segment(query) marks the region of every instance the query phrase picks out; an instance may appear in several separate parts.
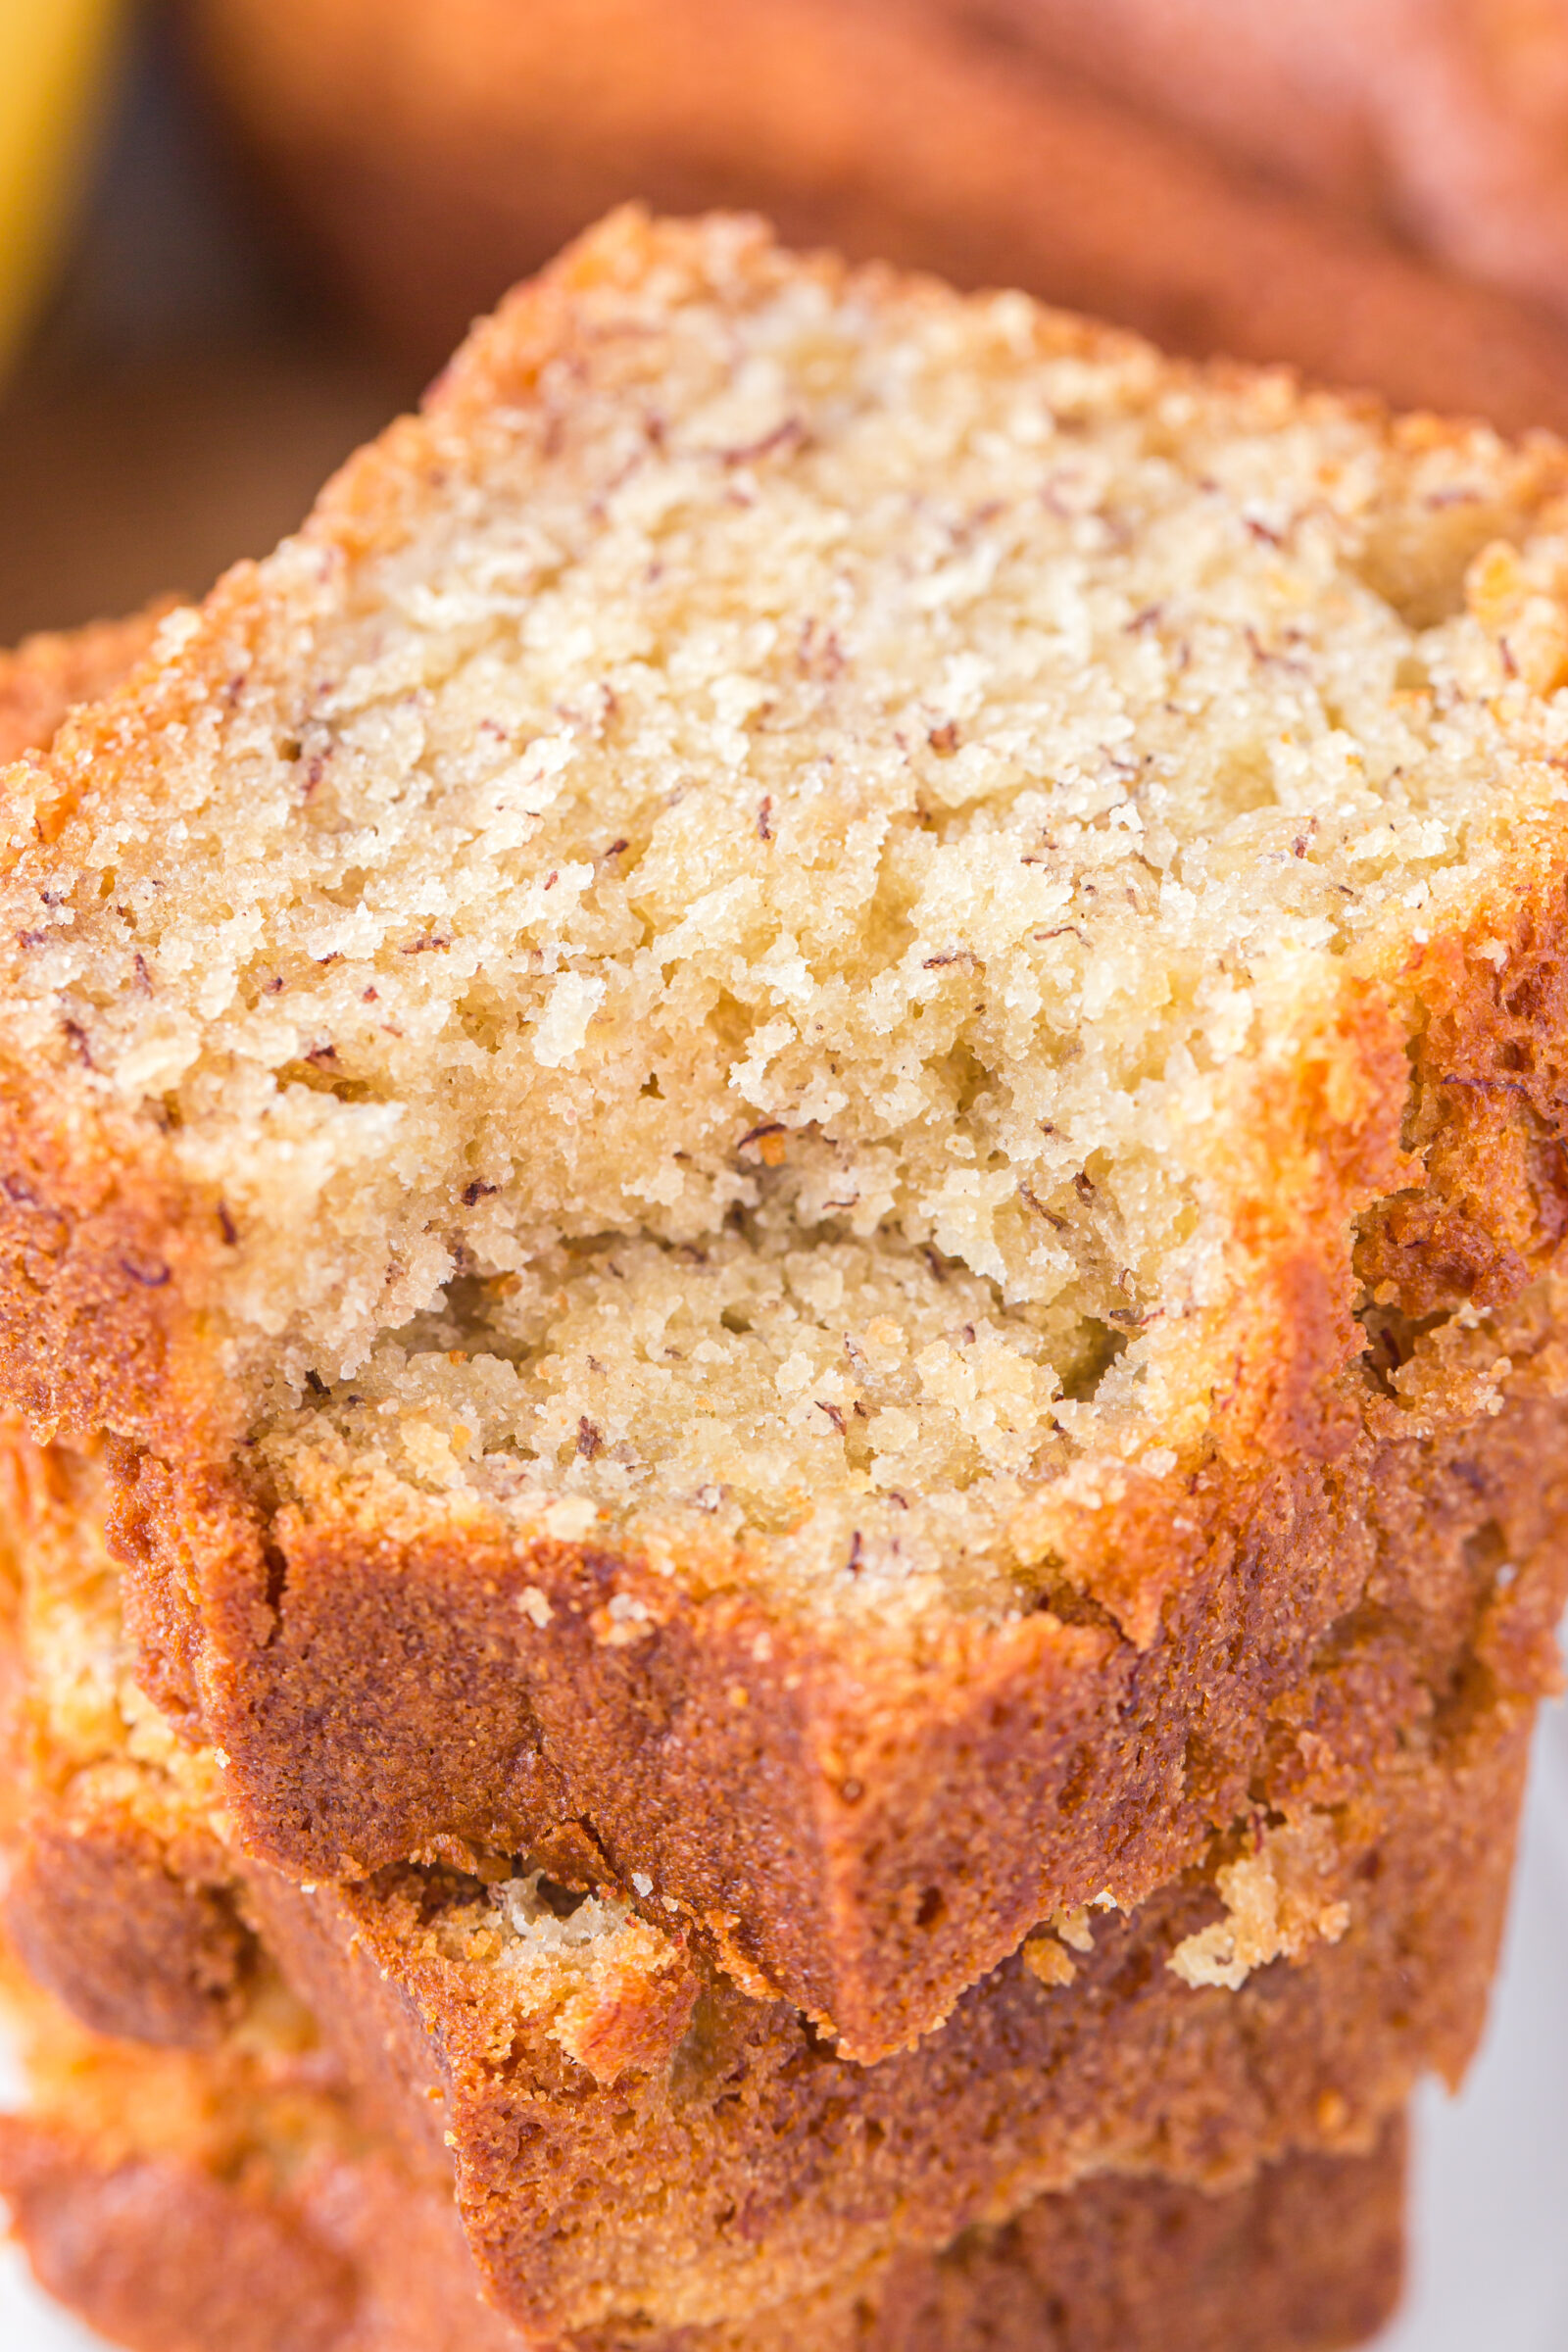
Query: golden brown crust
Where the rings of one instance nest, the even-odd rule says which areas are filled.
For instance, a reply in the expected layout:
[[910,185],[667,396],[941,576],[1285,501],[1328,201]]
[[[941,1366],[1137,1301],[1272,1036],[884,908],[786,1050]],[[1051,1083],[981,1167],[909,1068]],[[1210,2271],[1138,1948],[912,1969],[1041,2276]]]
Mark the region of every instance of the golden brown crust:
[[[644,1921],[602,1940],[584,1975],[518,1950],[511,1964],[483,1882],[515,1875],[515,1861],[461,1849],[358,1886],[303,1889],[252,1865],[247,1899],[270,1946],[416,2161],[456,2166],[459,2198],[492,2295],[544,2328],[638,2308],[664,2321],[706,2319],[875,2267],[893,2239],[927,2244],[1097,2164],[1144,2166],[1212,2185],[1292,2145],[1360,2145],[1426,2068],[1458,2078],[1479,2030],[1500,1924],[1531,1715],[1528,1689],[1551,1644],[1557,1591],[1535,1560],[1553,1503],[1523,1468],[1547,1426],[1513,1407],[1479,1493],[1473,1459],[1449,1466],[1467,1513],[1454,1526],[1433,1510],[1435,1478],[1384,1490],[1381,1568],[1275,1723],[1258,1786],[1298,1826],[1263,1836],[1303,1849],[1281,1883],[1318,1924],[1293,1960],[1259,1955],[1239,1990],[1165,1966],[1184,1939],[1214,1942],[1213,1859],[1248,1855],[1268,1815],[1255,1811],[1199,1873],[1155,1892],[1131,1919],[1101,1916],[1041,1936],[963,1999],[941,2032],[871,2071],[833,2056],[787,2004],[745,1997],[650,1898]],[[24,1836],[40,1844],[35,1910],[69,1963],[55,1983],[80,2014],[172,2042],[211,2038],[211,2014],[139,2019],[123,1971],[150,1923],[166,1924],[173,1859],[130,1835],[124,1783],[70,1773],[66,1814],[35,1801]],[[105,1914],[78,1936],[51,1906],[50,1838],[79,1837],[123,1873],[93,1887]],[[569,1823],[530,1859],[559,1881],[593,1886],[609,1875],[594,1841]],[[61,1467],[16,1487],[65,1499],[89,1554],[92,1483]],[[20,1538],[70,1581],[70,1532],[33,1519]],[[206,1921],[188,1917],[192,1950],[168,1954],[174,1983],[201,1978]]]
[[102,2330],[144,2352],[206,2352],[230,2341],[265,2352],[302,2342],[316,2352],[499,2351],[517,2342],[513,2330],[484,2311],[450,2202],[434,2181],[368,2136],[304,2015],[275,1984],[257,1996],[244,2033],[200,2053],[109,2039],[86,2031],[17,1968],[15,1953],[0,1947],[0,1984],[8,2022],[24,2053],[28,2111],[0,2118],[0,2191],[39,2280]]
[[791,238],[933,269],[962,284],[1005,282],[1137,326],[1172,348],[1296,362],[1323,379],[1374,386],[1402,405],[1480,413],[1511,427],[1565,423],[1565,340],[1547,320],[1431,268],[1340,212],[1271,187],[974,24],[974,11],[839,5],[831,0],[565,0],[520,10],[502,0],[466,0],[461,40],[436,0],[333,0],[332,7],[269,7],[265,0],[190,0],[196,47],[270,173],[383,333],[432,366],[471,316],[612,203],[636,197],[676,213],[738,204],[767,211]]
[[352,2311],[352,2275],[284,2204],[250,2199],[195,2168],[167,2158],[97,2165],[91,2148],[8,2118],[0,2129],[0,2175],[14,2223],[39,2283],[100,2332],[140,2352],[208,2352],[221,2344],[242,2352],[276,2352],[285,2314],[290,2345],[302,2352],[325,2352],[344,2338]]
[[1070,2199],[1044,2199],[1005,2230],[976,2231],[935,2262],[900,2261],[885,2287],[878,2325],[864,2352],[984,2352],[1012,2340],[1051,2352],[1087,2352],[1101,2344],[1127,2352],[1290,2352],[1360,2342],[1384,2325],[1397,2301],[1401,2263],[1400,2135],[1396,2125],[1370,2156],[1361,2159],[1297,2158],[1263,2174],[1244,2198],[1200,2199],[1152,2183],[1096,2182]]
[[150,650],[159,622],[177,600],[162,597],[126,619],[99,621],[72,631],[33,635],[13,652],[0,653],[0,764],[47,748],[70,710],[112,690]]
[[978,2227],[938,2257],[904,2251],[892,2267],[869,2265],[852,2281],[734,2322],[663,2331],[636,2321],[525,2338],[482,2305],[456,2210],[429,2167],[368,2132],[298,2011],[275,1998],[241,2036],[211,2052],[155,2051],[87,2034],[0,1956],[7,2006],[25,2042],[33,2111],[0,2120],[0,2190],[35,2271],[62,2299],[138,2352],[210,2352],[214,2344],[309,2346],[311,2352],[504,2352],[513,2345],[559,2352],[1328,2352],[1388,2314],[1399,2282],[1403,2133],[1396,2117],[1363,2154],[1290,2159],[1216,2196],[1156,2180],[1094,2179],[1069,2195],[1045,2195],[1005,2227]]
[[95,2032],[161,2044],[189,2047],[215,2042],[238,2013],[248,1970],[250,1941],[224,1886],[180,1873],[167,1844],[134,1820],[99,1809],[84,1814],[33,1812],[12,1851],[1,1909],[6,1933],[27,1972]]
[[[434,1524],[421,1540],[287,1515],[263,1533],[234,1510],[199,1518],[187,1485],[145,1456],[122,1489],[119,1525],[133,1622],[154,1664],[186,1641],[200,1653],[202,1721],[229,1758],[228,1792],[249,1840],[284,1868],[311,1879],[373,1869],[448,1833],[521,1851],[564,1818],[588,1821],[621,1883],[640,1870],[698,1920],[729,1921],[736,1949],[802,2006],[835,2021],[852,2055],[880,2055],[945,2013],[963,1983],[1012,1949],[1039,1917],[1111,1887],[1131,1902],[1186,1865],[1278,1773],[1310,1791],[1311,1769],[1280,1754],[1276,1719],[1319,1720],[1380,1759],[1460,1671],[1493,1597],[1487,1579],[1502,1558],[1519,1569],[1495,1616],[1530,1633],[1497,1638],[1498,1670],[1522,1695],[1552,1685],[1550,1631],[1568,1573],[1568,1491],[1542,1473],[1567,1427],[1547,1328],[1514,1337],[1516,1400],[1437,1435],[1404,1435],[1400,1413],[1349,1396],[1369,1420],[1336,1462],[1295,1470],[1204,1466],[1181,1497],[1191,1536],[1176,1549],[1156,1494],[1086,1527],[1078,1552],[1089,1595],[1164,1586],[1159,1624],[1141,1648],[1102,1624],[1067,1625],[1045,1613],[997,1629],[955,1623],[916,1653],[867,1640],[829,1646],[733,1594],[696,1603],[626,1560],[556,1546],[519,1550]],[[604,1608],[617,1590],[645,1599],[652,1630],[634,1645],[606,1643]],[[181,1558],[208,1615],[200,1638],[159,1563]],[[1334,1687],[1375,1673],[1378,1713],[1335,1715]],[[549,1597],[548,1629],[518,1605],[528,1588]],[[1504,1531],[1490,1568],[1486,1530]]]
[[[1393,2126],[1370,2155],[1290,2159],[1249,2186],[1214,2198],[1160,2182],[1096,2181],[1068,2196],[1046,2196],[1006,2230],[975,2231],[940,2258],[903,2256],[881,2288],[772,2313],[750,2325],[662,2332],[598,2329],[555,2341],[555,2352],[779,2352],[808,2341],[816,2352],[1326,2352],[1371,2334],[1396,2303],[1402,2264],[1402,2132]],[[50,2293],[132,2352],[522,2352],[523,2339],[477,2301],[461,2240],[436,2196],[376,2151],[318,2168],[293,2195],[262,2194],[173,2156],[106,2162],[90,2143],[60,2129],[9,2119],[0,2125],[0,2182],[28,2261]]]
[[564,2045],[547,2008],[529,2015],[495,1958],[464,1959],[463,1933],[439,1923],[481,1890],[441,1871],[394,1870],[361,1887],[301,1890],[261,1874],[251,1886],[267,1939],[376,2108],[417,2155],[451,2150],[461,2209],[488,2294],[523,2327],[587,2326],[618,2308],[670,2326],[818,2290],[902,2247],[939,2246],[957,2229],[1107,2166],[1216,2188],[1294,2148],[1364,2148],[1427,2066],[1456,2082],[1479,2034],[1505,1906],[1512,1834],[1532,1710],[1507,1703],[1473,1720],[1456,1699],[1453,1729],[1419,1769],[1394,1767],[1340,1814],[1321,1887],[1348,1900],[1340,1939],[1258,1968],[1239,1989],[1187,1984],[1166,1961],[1220,1914],[1211,1886],[1194,1877],[1155,1895],[1130,1919],[1098,1915],[1049,1987],[1020,1956],[969,1992],[938,2034],[869,2071],[830,2057],[786,2004],[753,2002],[705,1968],[694,2029],[669,2062],[599,2076]]
[[[148,1139],[132,1122],[105,1117],[36,1066],[14,1066],[0,1070],[0,1250],[7,1260],[7,1308],[0,1316],[0,1386],[38,1425],[53,1426],[63,1418],[85,1433],[115,1424],[117,1412],[131,1411],[145,1428],[188,1435],[194,1417],[178,1369],[191,1342],[189,1295],[194,1286],[188,1202]],[[66,722],[120,686],[152,650],[159,625],[176,600],[163,597],[128,618],[27,639],[16,652],[0,654],[0,764],[48,748]]]
[[[61,1389],[81,1387],[96,1403],[122,1379],[151,1386],[164,1362],[164,1325],[152,1298],[165,1285],[162,1234],[172,1204],[164,1200],[139,1218],[127,1205],[114,1171],[112,1147],[95,1139],[83,1152],[80,1129],[50,1115],[34,1075],[18,1070],[0,1093],[0,1117],[6,1122],[0,1205],[6,1247],[18,1262],[18,1292],[31,1295],[40,1312],[40,1357],[54,1363],[46,1376],[14,1361],[18,1392],[40,1422],[52,1419],[51,1400]],[[0,658],[0,764],[47,748],[73,710],[113,691],[150,650],[160,621],[175,600],[161,599],[125,620],[98,622],[74,631],[35,635]],[[137,1292],[150,1294],[138,1308]]]
[[86,1437],[132,1416],[154,1441],[175,1445],[211,1427],[218,1398],[202,1387],[192,1298],[203,1290],[201,1239],[191,1231],[206,1204],[194,1208],[128,1126],[62,1097],[52,1073],[0,1069],[0,1248],[5,1265],[0,1322],[0,1392],[37,1426]]
[[[1158,1890],[1130,1918],[1100,1916],[1043,1936],[963,1998],[943,2030],[870,2071],[831,2054],[789,2005],[739,1992],[656,1900],[601,1944],[582,1975],[519,1946],[511,1960],[482,1882],[515,1875],[516,1862],[449,1845],[443,1859],[311,1892],[252,1864],[246,1899],[269,1946],[416,2161],[455,2166],[460,2206],[492,2295],[536,2326],[610,2324],[607,2311],[695,2322],[831,2283],[885,2260],[891,2242],[939,2244],[956,2228],[1109,2162],[1215,2184],[1293,2145],[1361,2145],[1425,2068],[1458,2078],[1480,2027],[1500,1926],[1532,1705],[1512,1692],[1539,1677],[1557,1592],[1534,1560],[1552,1503],[1522,1469],[1544,1429],[1516,1404],[1477,1491],[1473,1458],[1449,1466],[1466,1513],[1434,1544],[1433,1473],[1404,1489],[1402,1521],[1385,1481],[1380,1568],[1275,1722],[1255,1795],[1287,1810],[1290,1831],[1255,1811],[1200,1872]],[[105,1800],[88,1850],[112,1854],[123,1876],[98,1883],[104,1917],[74,1936],[44,1869],[33,1878],[37,1913],[68,1959],[56,1984],[89,2020],[121,2010],[125,2030],[188,2042],[211,2031],[211,2016],[139,2019],[122,1971],[137,1939],[167,1920],[171,1861],[129,1837],[123,1786],[75,1775],[65,1816],[35,1802],[25,1838],[88,1835],[82,1809],[96,1785]],[[1239,1990],[1166,1967],[1179,1945],[1206,1955],[1215,1938],[1214,1859],[1248,1857],[1257,1836],[1303,1847],[1284,1882],[1317,1924],[1294,1959],[1260,1956]],[[569,1824],[532,1861],[579,1887],[609,1875],[593,1840]],[[201,1976],[206,1922],[191,1918],[192,1951],[167,1971],[176,1983]],[[61,1475],[52,1486],[81,1512],[88,1483]],[[67,1535],[45,1531],[64,1564]]]

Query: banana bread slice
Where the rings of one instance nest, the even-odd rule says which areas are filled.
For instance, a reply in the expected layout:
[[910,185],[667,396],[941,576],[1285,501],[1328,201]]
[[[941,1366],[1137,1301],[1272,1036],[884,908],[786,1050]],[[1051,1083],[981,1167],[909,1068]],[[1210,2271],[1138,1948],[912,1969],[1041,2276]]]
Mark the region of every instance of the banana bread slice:
[[428,403],[344,469],[299,537],[163,626],[158,662],[9,774],[0,1056],[0,1392],[69,1442],[113,1440],[121,1545],[148,1689],[219,1750],[243,1838],[299,1877],[367,1873],[449,1834],[522,1851],[551,1818],[586,1820],[622,1884],[644,1876],[864,2059],[912,2039],[1045,1916],[1107,1893],[1130,1907],[1243,1813],[1273,1717],[1376,1597],[1386,1527],[1444,1501],[1512,1380],[1549,1389],[1568,1193],[1561,966],[1568,819],[1563,453],[1299,393],[1283,377],[1192,369],[1029,304],[788,257],[745,221],[662,226],[617,216],[481,327]]
[[31,2109],[0,2119],[0,2191],[39,2283],[109,2338],[149,2352],[783,2352],[807,2342],[817,2352],[1326,2352],[1371,2335],[1397,2300],[1402,2253],[1403,2134],[1396,2118],[1366,2155],[1290,2157],[1243,2187],[1212,2196],[1158,2180],[1095,2180],[1068,2195],[1045,2195],[1008,2226],[973,2229],[938,2257],[903,2253],[849,2293],[808,2299],[734,2325],[663,2332],[612,2327],[548,2337],[516,2330],[484,2305],[451,2204],[432,2176],[367,2129],[311,2053],[300,2021],[275,2016],[242,2052],[166,2053],[92,2037],[22,1981],[6,1987],[29,2047]]
[[[1216,2189],[1291,2150],[1364,2148],[1424,2070],[1460,2075],[1482,2021],[1503,1909],[1532,1705],[1500,1691],[1473,1645],[1477,1610],[1492,1618],[1491,1653],[1500,1656],[1539,1610],[1530,1563],[1493,1599],[1485,1571],[1447,1611],[1428,1605],[1426,1716],[1370,1762],[1351,1727],[1319,1711],[1305,1737],[1286,1731],[1274,1787],[1197,1867],[1124,1917],[1101,1911],[1058,1919],[961,1998],[943,2029],[869,2071],[834,2054],[786,2002],[749,1997],[662,1905],[611,1885],[591,1839],[564,1826],[533,1856],[459,1853],[311,1890],[223,1849],[222,1780],[209,1756],[178,1744],[132,1681],[102,1528],[102,1476],[13,1432],[3,1456],[20,1759],[3,1912],[27,1970],[92,2027],[196,2048],[229,2045],[279,1968],[414,2162],[445,2172],[489,2297],[525,2328],[710,2327],[758,2306],[836,2291],[897,2247],[927,2247],[1109,2166]],[[1383,1661],[1374,1642],[1343,1658],[1348,1689],[1364,1698]]]

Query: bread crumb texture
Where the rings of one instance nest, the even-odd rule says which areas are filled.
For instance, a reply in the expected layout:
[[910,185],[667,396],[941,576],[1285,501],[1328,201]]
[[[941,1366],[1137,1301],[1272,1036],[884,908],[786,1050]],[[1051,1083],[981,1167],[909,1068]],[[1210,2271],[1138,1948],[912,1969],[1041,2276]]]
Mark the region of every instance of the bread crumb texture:
[[478,330],[426,406],[348,466],[300,535],[162,624],[159,663],[6,779],[5,1044],[140,1130],[208,1208],[214,1342],[284,1493],[349,1477],[468,1496],[555,1533],[662,1540],[882,1596],[926,1569],[990,1591],[1019,1505],[1084,1454],[1165,1468],[1202,1435],[1215,1384],[1206,1341],[1244,1277],[1238,1233],[1257,1106],[1360,976],[1382,983],[1427,938],[1462,927],[1522,838],[1568,798],[1568,513],[1558,451],[1299,393],[1285,377],[1191,369],[1009,295],[961,300],[927,282],[783,256],[752,222],[660,225],[620,215]]
[[1237,1991],[1251,1972],[1283,1956],[1294,1960],[1314,1942],[1337,1943],[1350,1924],[1350,1905],[1333,1892],[1336,1850],[1332,1820],[1322,1812],[1307,1811],[1301,1819],[1257,1832],[1253,1850],[1219,1866],[1214,1884],[1225,1906],[1225,1918],[1182,1939],[1166,1964],[1190,1986],[1217,1985]]

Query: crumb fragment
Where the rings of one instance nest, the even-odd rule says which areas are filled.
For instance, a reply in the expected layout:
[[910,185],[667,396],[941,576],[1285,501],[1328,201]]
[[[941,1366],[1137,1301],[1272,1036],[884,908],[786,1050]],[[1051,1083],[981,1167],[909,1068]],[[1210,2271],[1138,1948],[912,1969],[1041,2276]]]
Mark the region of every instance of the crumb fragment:
[[1213,1985],[1236,1991],[1252,1971],[1282,1957],[1296,1959],[1313,1942],[1337,1943],[1348,1929],[1351,1915],[1348,1901],[1325,1893],[1324,1882],[1336,1861],[1332,1826],[1326,1815],[1311,1815],[1301,1822],[1265,1832],[1257,1850],[1220,1867],[1215,1884],[1226,1908],[1226,1918],[1183,1939],[1166,1963],[1190,1986]]
[[1023,1963],[1042,1984],[1054,1988],[1071,1984],[1077,1975],[1076,1967],[1068,1952],[1054,1935],[1038,1931],[1022,1947]]

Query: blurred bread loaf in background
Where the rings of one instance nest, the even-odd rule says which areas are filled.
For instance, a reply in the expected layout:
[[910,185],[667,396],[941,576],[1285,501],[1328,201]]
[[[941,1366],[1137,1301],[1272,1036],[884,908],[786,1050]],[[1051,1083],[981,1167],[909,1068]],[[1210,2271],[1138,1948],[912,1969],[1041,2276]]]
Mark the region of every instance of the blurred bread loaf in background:
[[[110,0],[19,0],[0,48],[0,254],[14,323],[0,431],[0,643],[133,607],[172,581],[197,593],[235,556],[259,553],[296,523],[318,480],[438,368],[470,319],[617,200],[638,196],[671,212],[737,206],[768,213],[791,239],[934,270],[963,285],[1006,283],[1138,327],[1171,350],[1293,363],[1309,376],[1516,429],[1568,426],[1567,0],[172,0],[121,10],[116,80]],[[74,246],[67,230],[97,104],[100,138]]]
[[1568,103],[1568,20],[1560,6],[1420,0],[182,0],[191,51],[266,176],[364,316],[398,352],[433,368],[473,315],[614,201],[637,196],[672,213],[738,204],[765,211],[789,238],[935,270],[961,284],[1004,283],[1133,325],[1172,349],[1294,363],[1315,377],[1377,389],[1397,404],[1487,415],[1505,428],[1568,424],[1568,329],[1548,306],[1568,307],[1568,202],[1554,139]]
[[1185,125],[1230,159],[1362,217],[1440,262],[1562,314],[1568,313],[1568,9],[1563,0],[981,0],[975,13],[1010,33],[1059,70],[1082,73],[1105,91],[1164,122]]

